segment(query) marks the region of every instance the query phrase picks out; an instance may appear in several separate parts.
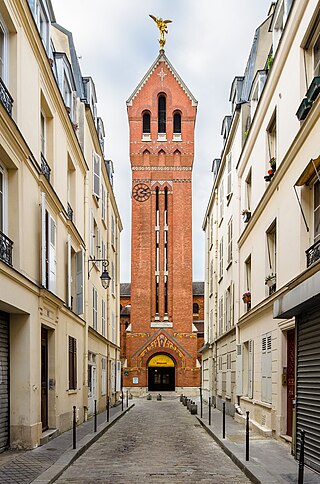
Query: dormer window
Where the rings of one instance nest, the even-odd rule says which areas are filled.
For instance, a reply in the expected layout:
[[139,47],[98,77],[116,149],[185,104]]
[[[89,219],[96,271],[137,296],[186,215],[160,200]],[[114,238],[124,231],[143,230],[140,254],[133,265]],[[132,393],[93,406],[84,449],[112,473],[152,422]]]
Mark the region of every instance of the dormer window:
[[71,121],[75,122],[76,113],[75,112],[76,105],[75,92],[76,89],[71,67],[69,62],[65,54],[56,52],[54,54],[56,62],[57,78],[59,86],[65,105],[70,116]]
[[253,81],[250,94],[249,97],[251,104],[250,103],[251,111],[251,119],[253,119],[260,98],[263,91],[267,75],[265,70],[261,70],[259,71],[258,71]]
[[50,43],[50,14],[46,0],[28,0],[33,15],[38,28],[41,39],[48,54]]
[[173,141],[181,141],[181,113],[179,112],[175,112],[173,116]]
[[98,117],[97,120],[97,131],[100,144],[102,152],[104,152],[104,142],[105,134],[103,121],[101,117]]
[[162,141],[166,140],[166,98],[164,94],[160,94],[158,98],[158,141]]
[[96,123],[97,117],[97,109],[96,107],[97,99],[94,82],[93,81],[91,77],[84,77],[83,79],[86,96],[86,102],[90,107],[95,123]]
[[142,120],[142,131],[143,129],[142,137],[142,141],[151,141],[151,119],[150,112],[147,111],[143,113]]

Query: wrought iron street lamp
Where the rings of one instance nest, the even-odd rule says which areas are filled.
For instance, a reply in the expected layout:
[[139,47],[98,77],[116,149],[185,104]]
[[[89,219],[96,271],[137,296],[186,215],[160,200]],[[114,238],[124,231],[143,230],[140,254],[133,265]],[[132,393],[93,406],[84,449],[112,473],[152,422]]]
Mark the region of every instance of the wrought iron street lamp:
[[94,265],[98,262],[102,262],[103,268],[103,269],[102,273],[100,277],[101,283],[104,289],[108,289],[108,288],[110,284],[111,278],[107,270],[107,266],[109,265],[109,261],[106,259],[89,259],[88,262],[88,266],[90,262],[92,263],[92,267],[88,270],[88,280],[90,277],[90,273],[93,268]]

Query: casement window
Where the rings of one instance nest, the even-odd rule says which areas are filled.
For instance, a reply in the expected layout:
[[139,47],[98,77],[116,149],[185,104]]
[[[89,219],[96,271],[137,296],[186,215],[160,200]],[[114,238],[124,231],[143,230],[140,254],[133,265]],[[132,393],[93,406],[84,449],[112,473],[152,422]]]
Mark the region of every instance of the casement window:
[[144,112],[143,115],[143,134],[150,134],[151,130],[151,119],[150,112]]
[[233,222],[231,217],[228,223],[228,237],[227,256],[227,264],[229,265],[232,261],[233,257],[232,254],[232,248],[233,230]]
[[105,133],[103,121],[101,117],[98,117],[97,120],[97,128],[98,136],[102,152],[104,153],[104,143]]
[[[253,398],[254,367],[254,344],[253,340],[248,340],[242,345],[237,345],[237,378],[241,367],[243,371],[242,373],[243,377],[237,388],[237,394],[242,394],[248,396],[249,398]],[[241,383],[242,388],[239,387]]]
[[314,243],[319,242],[320,240],[320,181],[318,180],[314,183],[313,190],[313,227]]
[[7,172],[4,166],[0,165],[0,231],[5,234],[7,233],[7,226],[8,222],[7,218],[8,202],[8,181]]
[[158,133],[161,134],[165,134],[166,132],[166,98],[164,94],[160,94],[158,98]]
[[69,367],[69,390],[76,390],[77,388],[77,343],[76,339],[70,336],[68,338],[68,349],[69,359],[68,363]]
[[113,214],[111,216],[111,244],[113,249],[116,250],[116,246],[115,231],[115,220]]
[[46,157],[46,120],[45,116],[43,112],[41,112],[40,117],[40,148],[41,154],[45,159]]
[[111,284],[111,289],[112,295],[115,295],[115,266],[113,260],[111,263],[111,279],[112,277]]
[[222,369],[223,367],[222,356],[218,356],[217,367],[218,365],[217,382],[217,391],[218,395],[222,395],[222,391],[223,373]]
[[39,31],[40,36],[47,52],[48,52],[49,48],[50,34],[50,18],[47,4],[47,0],[28,0],[30,7]]
[[226,370],[227,368],[226,375],[226,396],[231,397],[232,389],[232,355],[229,351],[229,353],[227,353],[227,365]]
[[83,298],[84,276],[83,268],[84,266],[84,253],[83,249],[77,252],[75,252],[72,246],[71,237],[68,233],[67,248],[67,260],[68,264],[67,271],[67,301],[68,307],[78,315],[83,314],[84,310],[83,305]]
[[210,230],[209,245],[210,251],[213,246],[213,242],[214,226],[214,219],[212,214],[210,218],[209,230]]
[[42,224],[42,249],[41,253],[42,261],[41,265],[42,269],[42,285],[52,292],[56,292],[56,222],[46,208],[46,202],[45,193],[42,192],[41,214]]
[[57,79],[62,97],[70,117],[71,121],[76,122],[76,93],[75,95],[76,87],[71,67],[66,54],[58,52],[54,52],[54,56],[55,60],[56,68]]
[[232,327],[234,322],[233,319],[234,308],[233,307],[233,285],[230,285],[227,289],[225,293],[225,328],[227,332],[231,327]]
[[102,331],[102,335],[105,336],[106,336],[106,302],[102,299]]
[[111,341],[114,343],[116,343],[116,336],[115,319],[115,314],[113,310],[112,309],[111,316]]
[[215,261],[211,260],[210,265],[210,270],[209,287],[209,295],[210,297],[213,293],[213,284],[214,270],[213,266]]
[[269,283],[267,285],[269,289],[269,295],[276,291],[276,285],[277,263],[277,238],[276,221],[275,219],[268,229],[266,233],[267,255],[267,262],[266,281],[267,283],[267,279],[273,278],[273,284]]
[[251,207],[252,181],[252,170],[250,167],[250,169],[247,176],[245,180],[245,206],[244,208],[250,211],[251,211]]
[[219,189],[219,216],[220,224],[224,216],[224,182],[222,179],[221,182]]
[[101,395],[106,395],[107,389],[107,371],[106,369],[107,365],[107,361],[105,357],[102,357],[101,360],[101,369],[102,367],[101,374]]
[[92,324],[94,329],[97,330],[98,312],[98,295],[97,291],[95,287],[93,287],[92,290],[92,312],[93,310],[92,317]]
[[213,310],[212,308],[210,311],[209,321],[208,336],[208,341],[210,344],[213,340],[213,326],[214,322],[213,317],[214,317]]
[[272,337],[271,333],[267,333],[262,336],[262,340],[261,371],[261,400],[268,403],[272,403]]
[[76,305],[75,312],[79,315],[84,313],[84,251],[82,248],[82,250],[76,253]]
[[8,47],[9,41],[9,37],[8,30],[0,14],[0,77],[4,84],[8,85],[8,76],[9,72],[8,61],[9,45]]
[[[275,111],[272,116],[268,126],[267,129],[266,136],[267,134],[267,171],[271,168],[275,169],[276,164],[277,160],[277,128],[276,115],[276,111]],[[274,159],[274,163],[273,165],[273,161]]]
[[236,394],[240,397],[243,393],[243,345],[241,344],[237,344],[236,347]]
[[111,392],[114,393],[115,393],[116,389],[116,363],[115,361],[111,361]]
[[221,237],[219,244],[219,278],[220,280],[223,276],[223,237]]
[[101,188],[101,217],[104,223],[105,221],[106,223],[106,191],[104,186],[102,183]]
[[119,392],[121,391],[121,361],[117,361],[116,364],[116,391]]
[[181,134],[181,113],[177,112],[175,112],[173,116],[173,133],[176,134]]
[[100,197],[100,184],[101,162],[101,158],[97,153],[93,153],[93,193],[98,200]]
[[230,151],[227,156],[227,194],[226,194],[228,202],[230,200],[232,192],[232,155]]
[[219,334],[220,336],[223,332],[223,327],[224,309],[224,304],[223,297],[222,295],[219,299],[218,308],[218,324]]
[[91,208],[90,211],[90,222],[89,220],[90,226],[90,256],[93,257],[94,257],[95,253],[95,226],[96,226],[94,218],[93,210]]

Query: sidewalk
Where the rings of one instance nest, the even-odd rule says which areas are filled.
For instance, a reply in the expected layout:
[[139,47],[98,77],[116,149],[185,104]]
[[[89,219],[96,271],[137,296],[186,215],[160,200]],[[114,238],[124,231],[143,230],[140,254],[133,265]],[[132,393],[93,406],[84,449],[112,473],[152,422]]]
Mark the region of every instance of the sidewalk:
[[99,413],[97,421],[98,425],[96,434],[94,431],[94,418],[90,419],[77,427],[77,449],[73,450],[73,433],[72,429],[51,440],[46,444],[35,449],[27,451],[8,450],[0,455],[0,484],[28,484],[32,482],[39,484],[48,484],[55,481],[68,466],[76,459],[120,418],[135,405],[131,402],[127,408],[125,399],[123,413],[121,404],[115,407],[110,407],[110,420],[108,424],[106,421],[106,412]]
[[[209,409],[207,404],[203,403],[203,419],[200,418],[200,400],[197,398],[198,412],[197,419],[205,429],[222,448],[225,452],[238,466],[247,476],[252,482],[265,484],[284,483],[298,483],[298,462],[291,456],[289,446],[270,438],[266,438],[255,432],[250,429],[249,456],[249,461],[245,461],[245,426],[237,422],[230,416],[226,415],[225,427],[226,429],[226,438],[222,440],[222,412],[214,408],[211,409],[211,425],[208,425]],[[320,481],[320,475],[305,467],[304,474],[304,484],[318,484]]]

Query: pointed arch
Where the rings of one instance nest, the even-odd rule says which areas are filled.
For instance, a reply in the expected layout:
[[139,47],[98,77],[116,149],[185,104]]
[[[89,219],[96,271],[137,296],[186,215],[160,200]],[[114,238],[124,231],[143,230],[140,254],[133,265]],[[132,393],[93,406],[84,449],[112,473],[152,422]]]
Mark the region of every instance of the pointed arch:
[[176,134],[181,134],[181,112],[179,111],[175,111],[173,114],[173,133]]
[[163,134],[167,133],[166,132],[166,96],[164,93],[160,93],[158,97],[158,133]]
[[147,111],[147,110],[142,113],[142,130],[143,134],[150,134],[151,130],[151,116],[150,111]]

